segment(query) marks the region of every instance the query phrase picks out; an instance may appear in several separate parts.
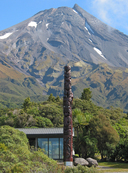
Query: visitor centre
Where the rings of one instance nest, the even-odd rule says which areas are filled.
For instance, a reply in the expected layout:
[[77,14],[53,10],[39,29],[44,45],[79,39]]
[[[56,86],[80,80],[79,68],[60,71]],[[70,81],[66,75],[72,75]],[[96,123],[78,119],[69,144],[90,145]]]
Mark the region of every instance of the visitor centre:
[[43,149],[44,153],[46,154],[51,158],[55,160],[63,160],[63,128],[18,128],[18,130],[24,132],[26,134],[29,141],[30,146],[34,146],[35,148],[39,148]]

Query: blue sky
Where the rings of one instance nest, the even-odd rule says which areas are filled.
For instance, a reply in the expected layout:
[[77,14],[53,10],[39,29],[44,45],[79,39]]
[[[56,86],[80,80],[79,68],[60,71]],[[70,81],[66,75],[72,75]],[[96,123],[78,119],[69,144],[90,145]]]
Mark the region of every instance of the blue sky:
[[128,35],[128,0],[1,0],[0,5],[0,31],[10,27],[23,21],[31,17],[38,12],[47,9],[60,7],[65,6],[73,8],[73,7],[75,3],[77,4],[85,10],[105,23],[115,28]]

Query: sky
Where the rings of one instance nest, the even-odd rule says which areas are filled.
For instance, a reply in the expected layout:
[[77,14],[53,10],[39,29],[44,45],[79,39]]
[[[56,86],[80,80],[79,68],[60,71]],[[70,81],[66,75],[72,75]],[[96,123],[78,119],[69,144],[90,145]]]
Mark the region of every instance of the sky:
[[86,11],[102,21],[107,24],[116,29],[117,29],[127,35],[128,35],[128,0],[0,0],[0,31],[10,27],[23,21],[31,17],[35,14],[46,9],[55,8],[65,6],[73,8],[74,4],[77,4]]

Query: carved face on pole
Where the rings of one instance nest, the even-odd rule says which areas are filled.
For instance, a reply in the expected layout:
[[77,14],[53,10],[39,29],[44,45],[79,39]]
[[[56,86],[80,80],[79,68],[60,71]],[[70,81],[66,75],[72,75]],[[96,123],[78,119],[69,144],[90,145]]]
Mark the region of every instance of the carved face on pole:
[[65,66],[64,69],[64,91],[63,104],[64,120],[64,161],[66,166],[72,166],[73,162],[73,133],[72,116],[72,109],[71,107],[73,99],[73,94],[71,88],[71,67],[69,66]]

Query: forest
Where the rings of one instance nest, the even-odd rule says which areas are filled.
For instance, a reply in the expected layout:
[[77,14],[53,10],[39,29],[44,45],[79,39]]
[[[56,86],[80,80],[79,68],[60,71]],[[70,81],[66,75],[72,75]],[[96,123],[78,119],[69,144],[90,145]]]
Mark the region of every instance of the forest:
[[[115,108],[111,106],[109,109],[102,108],[97,106],[91,101],[92,93],[89,88],[84,88],[80,98],[74,98],[72,108],[73,126],[75,130],[74,142],[73,142],[75,153],[77,156],[85,158],[89,157],[96,158],[97,155],[100,155],[100,159],[103,161],[120,161],[127,162],[128,160],[128,114],[123,112],[123,110],[119,108]],[[7,108],[3,109],[0,109],[0,131],[1,135],[0,140],[0,151],[7,151],[8,146],[6,145],[7,141],[5,142],[2,136],[4,127],[8,127],[8,132],[12,131],[16,128],[32,128],[63,127],[63,121],[64,117],[63,112],[63,100],[59,96],[55,97],[51,93],[47,100],[39,103],[35,102],[31,102],[31,100],[28,96],[24,101],[21,108],[15,109],[11,109]],[[21,140],[23,134],[20,134],[17,141]],[[8,139],[13,140],[9,136]],[[15,160],[15,157],[10,159]],[[25,157],[30,157],[26,155]]]

